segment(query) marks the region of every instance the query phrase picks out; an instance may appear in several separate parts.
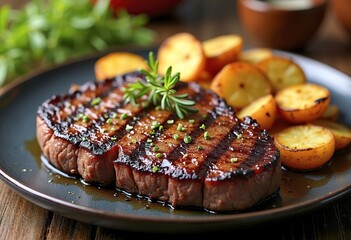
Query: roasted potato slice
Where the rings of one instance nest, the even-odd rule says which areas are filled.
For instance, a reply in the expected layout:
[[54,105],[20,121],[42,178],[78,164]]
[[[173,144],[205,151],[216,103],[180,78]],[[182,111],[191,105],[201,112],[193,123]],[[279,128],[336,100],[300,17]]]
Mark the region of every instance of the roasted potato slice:
[[333,134],[326,128],[314,125],[308,124],[306,125],[301,125],[289,127],[276,134],[274,138],[274,143],[280,151],[280,156],[282,163],[282,165],[288,168],[299,170],[312,170],[320,167],[327,163],[331,158],[335,149],[335,142]]
[[329,105],[325,111],[323,113],[321,117],[321,118],[326,120],[337,121],[339,117],[340,111],[338,106],[336,105]]
[[254,100],[259,97],[272,93],[271,85],[266,75],[259,69],[253,65],[243,62],[234,62],[236,63],[227,64],[214,78],[211,84],[211,89],[226,100],[229,105],[236,109],[241,109],[246,106]]
[[246,50],[245,50],[240,53],[239,56],[239,61],[242,61],[247,62],[252,64],[256,64],[268,58],[273,56],[273,52],[270,49],[266,48],[254,48]]
[[158,51],[157,57],[159,62],[159,73],[163,75],[165,74],[169,66],[172,66],[173,72],[180,72],[181,76],[181,80],[186,82],[195,81],[200,75],[204,71],[206,60],[202,44],[196,37],[188,33],[178,33],[167,38],[161,45]]
[[229,35],[224,35],[203,41],[203,48],[205,53],[206,59],[206,64],[205,69],[212,73],[216,73],[224,67],[225,65],[238,60],[238,56],[241,51],[243,45],[243,41],[242,37],[238,35],[231,34]]
[[275,97],[277,104],[279,113],[283,118],[292,123],[296,124],[310,122],[317,119],[321,116],[328,106],[330,102],[330,93],[328,89],[320,85],[309,83],[304,84],[300,84],[291,86],[284,89],[278,92]]
[[326,128],[330,130],[334,136],[335,140],[335,149],[338,150],[346,147],[350,144],[351,140],[351,129],[348,127],[340,123],[332,122],[334,121],[322,120],[321,119],[313,122],[313,124],[321,126]]
[[260,97],[252,102],[247,106],[241,110],[237,113],[237,116],[242,119],[246,116],[249,116],[256,120],[261,126],[262,128],[266,129],[270,129],[274,123],[276,118],[277,109],[276,105],[275,100],[272,94],[269,94],[264,96]]
[[274,92],[282,89],[292,85],[304,83],[306,82],[306,77],[304,72],[300,66],[292,60],[288,58],[280,56],[274,56],[267,58],[257,64],[266,74],[269,78],[272,83],[273,88]]
[[136,54],[125,52],[114,52],[102,57],[97,60],[94,66],[95,76],[97,80],[103,80],[114,77],[118,75],[141,69],[148,69],[147,63],[144,58]]

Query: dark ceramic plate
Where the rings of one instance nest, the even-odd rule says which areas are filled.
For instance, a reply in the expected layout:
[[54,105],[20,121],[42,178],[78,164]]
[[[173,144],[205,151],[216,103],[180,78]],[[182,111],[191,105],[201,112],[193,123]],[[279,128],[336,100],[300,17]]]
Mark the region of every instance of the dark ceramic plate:
[[[30,78],[2,93],[0,97],[0,176],[11,188],[30,201],[44,208],[83,222],[119,229],[138,231],[167,232],[197,231],[227,229],[279,220],[315,209],[328,203],[350,192],[351,186],[351,150],[350,146],[345,152],[336,153],[329,165],[322,169],[311,173],[296,173],[285,170],[279,195],[262,203],[253,209],[245,212],[237,213],[215,214],[197,210],[181,209],[173,210],[158,203],[150,203],[145,200],[130,198],[112,189],[107,189],[84,185],[77,179],[69,179],[50,172],[43,164],[40,159],[40,151],[35,138],[36,130],[35,120],[37,107],[45,100],[55,94],[62,94],[67,92],[71,84],[81,84],[85,82],[94,80],[93,66],[96,58],[92,58],[58,67]],[[304,68],[309,80],[326,86],[332,91],[332,101],[340,107],[342,113],[341,120],[351,127],[351,113],[348,108],[351,101],[351,78],[332,68],[312,60],[303,57],[282,52],[276,52],[292,57]],[[146,52],[142,51],[138,54],[145,56]]]

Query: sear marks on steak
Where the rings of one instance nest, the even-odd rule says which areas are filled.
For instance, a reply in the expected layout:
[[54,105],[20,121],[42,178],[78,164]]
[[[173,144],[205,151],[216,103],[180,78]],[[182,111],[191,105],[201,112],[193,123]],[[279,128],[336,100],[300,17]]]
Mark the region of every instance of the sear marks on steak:
[[187,93],[190,99],[196,102],[197,112],[181,120],[173,113],[148,106],[125,104],[122,89],[126,84],[145,77],[139,73],[135,72],[101,82],[87,83],[74,92],[61,96],[54,96],[39,107],[37,118],[37,138],[44,155],[53,166],[66,173],[82,177],[84,181],[105,184],[115,183],[118,189],[152,199],[168,203],[173,207],[183,206],[204,208],[211,211],[228,211],[245,210],[275,193],[279,188],[281,176],[281,165],[278,151],[268,133],[249,117],[242,121],[235,116],[235,111],[211,91],[202,89],[196,84],[179,83],[177,90],[180,94]]

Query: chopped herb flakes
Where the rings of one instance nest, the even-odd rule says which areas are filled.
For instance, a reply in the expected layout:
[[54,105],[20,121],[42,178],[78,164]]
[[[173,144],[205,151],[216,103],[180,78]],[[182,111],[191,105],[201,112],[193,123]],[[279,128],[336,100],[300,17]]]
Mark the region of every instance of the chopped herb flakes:
[[125,129],[128,131],[131,131],[133,128],[133,126],[132,126],[128,124],[127,124]]
[[152,171],[154,173],[156,173],[157,172],[159,168],[157,166],[153,166]]
[[86,115],[85,114],[82,118],[82,121],[86,123],[87,122],[89,121],[89,117]]
[[91,102],[92,107],[93,106],[97,105],[101,102],[101,98],[100,97],[96,97],[98,98],[94,98]]
[[209,140],[210,138],[210,136],[208,132],[206,132],[208,131],[204,132],[204,138],[205,140]]
[[177,140],[179,139],[179,135],[178,134],[174,134],[173,137],[176,141]]
[[235,157],[233,158],[231,158],[230,161],[232,163],[234,163],[238,161],[239,160]]
[[177,127],[177,130],[183,132],[187,129],[180,123],[179,123]]
[[125,120],[128,119],[129,115],[127,113],[123,113],[120,117],[121,120]]
[[153,121],[152,124],[151,129],[154,129],[159,128],[160,124],[159,122],[155,121]]
[[190,143],[192,139],[191,136],[185,136],[184,138],[184,142],[188,144],[189,143]]
[[206,128],[205,124],[202,124],[199,128],[202,130],[206,130]]

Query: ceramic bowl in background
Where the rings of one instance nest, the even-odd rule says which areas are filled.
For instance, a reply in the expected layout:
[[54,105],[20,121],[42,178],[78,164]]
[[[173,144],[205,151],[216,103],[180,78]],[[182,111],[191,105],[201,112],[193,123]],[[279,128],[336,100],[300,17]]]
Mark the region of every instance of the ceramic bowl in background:
[[328,0],[237,0],[237,7],[240,20],[242,23],[245,30],[253,40],[262,46],[286,50],[294,50],[302,47],[315,35],[323,20],[328,4]]
[[338,19],[343,26],[348,32],[351,36],[351,0],[333,0],[332,3],[335,14]]

